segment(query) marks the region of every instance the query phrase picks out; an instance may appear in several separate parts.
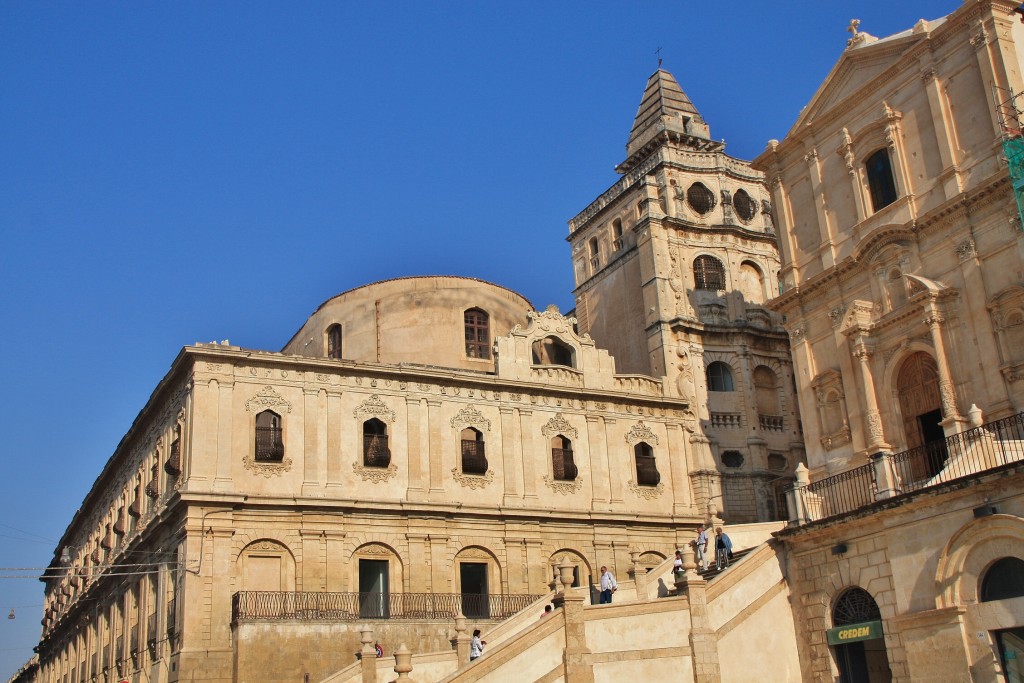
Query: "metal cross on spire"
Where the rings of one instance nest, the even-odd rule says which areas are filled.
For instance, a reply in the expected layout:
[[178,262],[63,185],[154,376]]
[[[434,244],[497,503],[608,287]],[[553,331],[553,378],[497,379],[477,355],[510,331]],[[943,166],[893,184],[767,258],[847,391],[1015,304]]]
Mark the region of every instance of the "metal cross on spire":
[[658,59],[658,68],[662,67],[663,60],[661,56],[662,47],[660,47],[656,49],[655,54],[657,55]]

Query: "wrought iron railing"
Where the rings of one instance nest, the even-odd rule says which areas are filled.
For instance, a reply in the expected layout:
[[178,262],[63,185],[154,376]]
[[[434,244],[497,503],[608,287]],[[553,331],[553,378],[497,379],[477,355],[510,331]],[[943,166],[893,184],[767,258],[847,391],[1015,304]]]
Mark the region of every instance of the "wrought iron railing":
[[949,436],[945,439],[894,454],[883,455],[881,460],[811,483],[806,488],[797,490],[802,499],[806,520],[819,520],[854,511],[875,502],[879,494],[878,467],[886,467],[892,479],[883,495],[890,497],[957,480],[1015,462],[1024,461],[1024,412]]
[[485,454],[485,442],[478,440],[473,440],[463,439],[461,442],[462,464],[462,472],[468,474],[487,474],[488,464]]
[[282,435],[282,428],[278,427],[256,427],[255,461],[280,461],[284,455],[284,449]]
[[391,454],[388,444],[388,437],[385,435],[374,435],[364,434],[364,465],[368,467],[381,467],[385,468],[389,466],[391,461]]
[[411,620],[450,620],[460,611],[468,618],[502,620],[514,615],[539,599],[540,595],[498,595],[431,593],[385,593],[287,592],[241,591],[232,596],[232,621],[268,620],[301,621],[350,621],[370,619]]
[[812,483],[806,488],[805,503],[811,516],[815,519],[829,517],[848,512],[868,504],[875,500],[876,485],[874,464],[867,464],[826,478]]

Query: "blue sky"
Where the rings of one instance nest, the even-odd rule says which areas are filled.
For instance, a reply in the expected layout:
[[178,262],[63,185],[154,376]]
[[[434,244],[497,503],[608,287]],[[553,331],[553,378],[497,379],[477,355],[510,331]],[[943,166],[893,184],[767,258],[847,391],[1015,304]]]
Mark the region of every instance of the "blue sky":
[[[523,293],[537,306],[573,307],[566,222],[612,183],[647,78],[657,66],[656,49],[732,156],[753,159],[770,138],[782,138],[844,48],[850,18],[860,18],[862,30],[882,37],[955,10],[958,0],[705,3],[569,2],[62,3],[0,1],[0,304],[3,308],[0,408],[7,424],[0,452],[6,471],[0,489],[0,577],[13,575],[9,568],[46,566],[62,533],[100,469],[183,344],[214,340],[278,351],[322,300],[359,284],[402,275],[455,274],[484,278]],[[33,580],[0,578],[0,616],[15,608],[16,620],[0,619],[0,681],[29,658],[39,635],[43,584]]]

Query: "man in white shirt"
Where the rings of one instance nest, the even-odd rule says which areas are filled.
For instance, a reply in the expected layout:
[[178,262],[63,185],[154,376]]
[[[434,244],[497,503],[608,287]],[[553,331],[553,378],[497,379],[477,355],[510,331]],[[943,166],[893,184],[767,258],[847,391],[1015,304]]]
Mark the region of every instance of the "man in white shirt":
[[708,535],[703,525],[699,525],[697,529],[697,537],[695,542],[696,560],[700,570],[705,572],[708,568],[708,558],[707,553]]
[[599,604],[610,604],[612,601],[612,595],[617,589],[617,584],[614,575],[608,570],[606,566],[601,566],[600,585],[601,590]]

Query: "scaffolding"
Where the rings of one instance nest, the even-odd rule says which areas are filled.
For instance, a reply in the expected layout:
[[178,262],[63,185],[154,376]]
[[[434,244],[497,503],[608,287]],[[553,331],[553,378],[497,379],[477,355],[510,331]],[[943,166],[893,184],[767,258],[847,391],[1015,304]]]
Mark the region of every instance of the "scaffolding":
[[1001,134],[1003,148],[1009,171],[1019,216],[1021,220],[1020,226],[1024,226],[1024,130],[1022,130],[1022,106],[1024,106],[1024,93],[1015,93],[1010,89],[993,86],[997,110],[997,116]]

